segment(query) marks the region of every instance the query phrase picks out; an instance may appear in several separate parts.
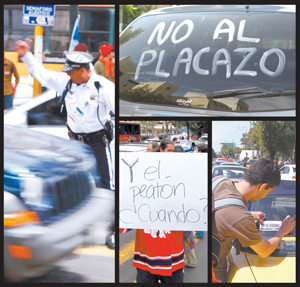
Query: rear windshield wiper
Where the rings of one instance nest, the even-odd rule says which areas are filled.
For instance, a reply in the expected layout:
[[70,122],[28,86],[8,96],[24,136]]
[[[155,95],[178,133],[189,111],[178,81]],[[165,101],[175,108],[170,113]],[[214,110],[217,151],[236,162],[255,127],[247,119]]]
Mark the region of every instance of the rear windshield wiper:
[[269,92],[261,89],[259,88],[254,87],[250,88],[242,89],[230,90],[220,91],[207,94],[207,98],[210,99],[215,99],[232,97],[243,96],[242,98],[245,99],[258,98],[262,98],[280,96],[284,96],[295,95],[295,91],[294,90],[288,91],[273,91]]

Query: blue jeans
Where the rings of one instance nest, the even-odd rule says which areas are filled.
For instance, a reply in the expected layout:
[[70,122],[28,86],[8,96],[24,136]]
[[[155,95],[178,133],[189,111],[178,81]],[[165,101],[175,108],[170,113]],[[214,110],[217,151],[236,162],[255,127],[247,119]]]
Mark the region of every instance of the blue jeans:
[[13,107],[13,95],[11,94],[9,95],[5,95],[4,98],[4,110],[8,109]]

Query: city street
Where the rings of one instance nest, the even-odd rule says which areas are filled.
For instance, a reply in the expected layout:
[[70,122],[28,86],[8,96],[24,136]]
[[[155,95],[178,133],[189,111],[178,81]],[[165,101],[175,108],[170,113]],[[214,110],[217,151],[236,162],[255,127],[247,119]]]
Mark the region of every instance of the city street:
[[[132,266],[135,240],[135,230],[133,230],[124,234],[120,234],[120,252],[119,263],[120,261],[119,273],[120,283],[132,283],[136,281],[136,269]],[[195,251],[198,262],[197,268],[185,268],[185,272],[184,283],[207,283],[207,233],[204,239],[195,238],[196,242]]]

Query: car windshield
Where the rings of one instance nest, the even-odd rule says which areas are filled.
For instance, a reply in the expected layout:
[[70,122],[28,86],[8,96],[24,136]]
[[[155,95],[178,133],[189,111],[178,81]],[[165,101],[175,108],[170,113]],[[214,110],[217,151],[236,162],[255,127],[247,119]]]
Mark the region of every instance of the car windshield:
[[295,109],[295,13],[243,12],[192,12],[164,13],[142,17],[131,24],[122,34],[120,38],[120,99],[132,102],[150,104],[213,110],[246,112],[257,111],[274,111]]

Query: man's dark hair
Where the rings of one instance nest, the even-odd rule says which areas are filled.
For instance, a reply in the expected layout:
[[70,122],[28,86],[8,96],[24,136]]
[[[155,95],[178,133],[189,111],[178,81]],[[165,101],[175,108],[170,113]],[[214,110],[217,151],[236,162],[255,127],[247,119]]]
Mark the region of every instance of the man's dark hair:
[[254,186],[261,183],[266,183],[268,184],[266,188],[272,188],[278,186],[280,183],[281,178],[279,169],[278,168],[274,161],[270,159],[265,158],[263,159],[259,159],[252,163],[249,168],[245,177],[245,180],[249,182],[251,186]]
[[174,152],[185,152],[182,146],[180,145],[175,145],[174,148]]
[[204,143],[199,143],[197,146],[197,150],[200,152],[208,152],[208,145]]
[[153,152],[159,152],[160,150],[160,148],[159,143],[155,142],[152,142],[152,146]]
[[160,144],[160,149],[161,147],[164,151],[166,149],[168,144],[174,145],[174,142],[169,139],[165,139],[163,140],[162,140]]
[[178,140],[178,139],[179,138],[175,137],[171,140],[174,142]]

